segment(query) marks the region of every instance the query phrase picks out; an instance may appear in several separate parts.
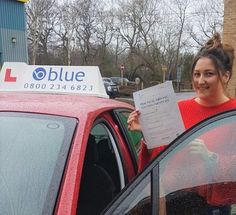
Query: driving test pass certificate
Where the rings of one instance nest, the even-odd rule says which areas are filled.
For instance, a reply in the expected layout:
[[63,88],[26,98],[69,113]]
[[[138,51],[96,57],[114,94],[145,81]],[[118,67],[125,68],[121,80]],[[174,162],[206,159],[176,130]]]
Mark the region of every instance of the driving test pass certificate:
[[168,81],[161,84],[138,91],[133,93],[134,102],[135,106],[141,113],[140,118],[140,122],[142,129],[144,138],[148,149],[151,149],[161,145],[169,144],[172,141],[185,130],[181,115],[178,107],[175,93],[171,81]]

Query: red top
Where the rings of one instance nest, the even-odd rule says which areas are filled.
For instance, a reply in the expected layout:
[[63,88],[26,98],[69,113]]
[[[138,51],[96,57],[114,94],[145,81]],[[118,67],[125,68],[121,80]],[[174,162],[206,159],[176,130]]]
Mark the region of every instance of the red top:
[[236,108],[236,99],[230,99],[230,100],[226,102],[216,106],[208,107],[200,105],[193,99],[188,99],[190,100],[181,101],[178,103],[179,107],[182,117],[186,130],[187,129],[191,127],[201,121],[209,117],[219,113],[222,112],[232,109]]
[[[191,127],[197,123],[209,117],[221,112],[232,109],[236,108],[236,99],[231,99],[223,104],[211,107],[207,107],[199,105],[193,98],[188,100],[180,101],[178,104],[185,127],[187,129]],[[207,199],[208,203],[218,205],[225,204],[225,193],[223,196],[222,190],[226,189],[226,187],[223,188],[220,184],[209,186],[202,186],[198,189],[196,191]],[[139,157],[139,172],[155,157],[166,147],[165,145],[158,147],[148,151],[148,150],[144,141],[142,141],[141,146],[141,151]],[[231,198],[235,195],[236,190],[234,189],[229,189],[232,191],[227,190],[227,199],[231,202],[235,200]],[[223,160],[223,155],[221,159],[220,157],[219,165],[222,164],[222,171],[228,169],[223,166],[227,161]],[[220,139],[222,135],[218,134],[219,135],[214,136],[212,140],[213,145],[217,142],[216,139]],[[216,144],[213,148],[217,148]],[[232,186],[230,185],[230,188],[234,187]]]
[[[187,129],[191,127],[201,121],[209,117],[221,112],[232,109],[236,108],[236,99],[231,99],[228,101],[222,104],[215,106],[211,107],[207,107],[199,105],[194,99],[189,99],[182,101],[178,102],[178,104],[184,124],[185,128]],[[140,171],[155,157],[164,149],[167,147],[165,145],[161,146],[158,147],[148,151],[148,150],[144,141],[141,141],[141,150],[139,156],[139,171]]]

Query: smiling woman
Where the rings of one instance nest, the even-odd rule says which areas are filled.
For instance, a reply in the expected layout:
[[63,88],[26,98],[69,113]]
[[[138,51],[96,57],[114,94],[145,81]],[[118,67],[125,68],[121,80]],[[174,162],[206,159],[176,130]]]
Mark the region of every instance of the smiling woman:
[[[233,48],[228,45],[223,45],[219,34],[215,33],[212,38],[208,41],[204,47],[202,47],[193,60],[191,72],[192,76],[192,82],[196,95],[196,97],[178,102],[179,107],[186,130],[199,122],[211,116],[223,111],[236,108],[236,100],[228,97],[226,90],[226,86],[232,75],[233,55]],[[140,170],[164,148],[155,148],[148,151],[144,142],[143,141],[140,157],[140,163],[139,168]],[[141,128],[139,121],[139,111],[137,110],[130,114],[128,121],[130,130],[140,130]]]
[[206,57],[198,60],[198,62],[196,65],[192,75],[193,83],[194,90],[195,90],[198,96],[196,99],[197,103],[207,106],[211,105],[209,106],[217,105],[228,100],[228,97],[224,94],[226,84],[228,83],[230,76],[229,72],[225,72],[223,75],[219,74],[211,60],[212,59],[210,59]]
[[219,34],[215,34],[211,40],[209,40],[206,44],[200,51],[193,61],[192,68],[192,80],[194,89],[198,95],[196,101],[200,104],[206,106],[211,106],[218,105],[229,100],[229,98],[226,91],[226,87],[232,75],[233,55],[233,48],[227,45],[222,46],[220,36]]
[[[218,113],[236,108],[236,100],[229,97],[226,91],[226,87],[232,75],[233,55],[233,48],[227,45],[222,45],[220,36],[217,32],[200,50],[194,59],[191,70],[193,87],[196,93],[196,97],[178,102],[178,104],[184,124],[185,128],[188,129],[203,120]],[[191,145],[189,153],[193,154],[201,160],[210,164],[214,163],[217,168],[221,161],[222,157],[222,153],[217,151],[218,147],[216,140],[211,148],[208,147],[209,141],[206,139],[200,139],[198,140],[194,140]],[[144,141],[142,141],[141,150],[139,157],[139,170],[141,170],[156,156],[167,146],[164,145],[148,150]],[[220,206],[215,202],[220,202],[224,197],[223,193],[214,194],[216,188],[212,187],[211,194],[205,190],[194,190],[195,194],[201,196],[205,202],[206,207],[210,205]],[[129,129],[139,131],[142,129],[139,121],[140,112],[137,110],[131,113],[128,119]],[[167,206],[171,208],[172,204]],[[228,144],[227,140],[224,144]]]

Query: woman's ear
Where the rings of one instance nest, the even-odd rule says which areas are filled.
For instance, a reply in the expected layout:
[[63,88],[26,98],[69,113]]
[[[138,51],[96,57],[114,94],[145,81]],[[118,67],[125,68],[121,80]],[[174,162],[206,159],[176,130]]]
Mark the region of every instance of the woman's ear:
[[222,77],[222,80],[224,84],[227,84],[229,82],[230,78],[230,72],[228,71],[226,71]]

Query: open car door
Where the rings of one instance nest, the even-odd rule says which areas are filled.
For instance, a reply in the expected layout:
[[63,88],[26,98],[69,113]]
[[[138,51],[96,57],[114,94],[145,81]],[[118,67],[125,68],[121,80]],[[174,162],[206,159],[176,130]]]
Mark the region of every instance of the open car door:
[[236,110],[232,110],[216,115],[201,122],[185,132],[175,140],[158,156],[137,176],[103,212],[103,214],[109,215],[120,214],[170,214],[181,215],[185,214],[189,215],[194,214],[236,214]]

